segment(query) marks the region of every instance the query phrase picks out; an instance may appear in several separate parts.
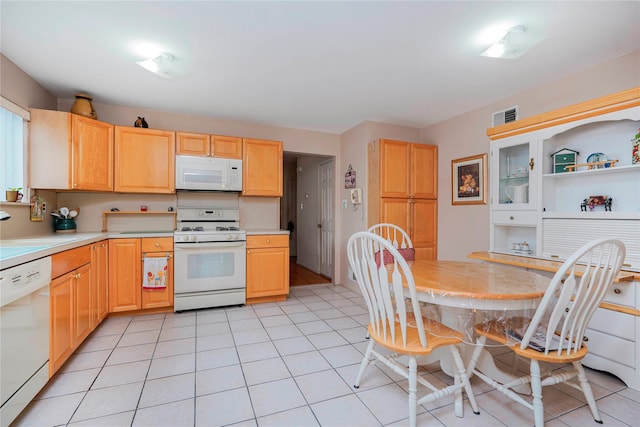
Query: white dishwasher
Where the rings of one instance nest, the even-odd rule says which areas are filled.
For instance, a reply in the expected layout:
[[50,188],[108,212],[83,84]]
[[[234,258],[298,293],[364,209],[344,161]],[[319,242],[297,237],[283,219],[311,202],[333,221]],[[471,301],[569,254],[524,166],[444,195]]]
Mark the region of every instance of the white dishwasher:
[[48,381],[49,375],[49,321],[50,305],[51,257],[46,257],[0,271],[0,395],[1,399],[0,414],[0,427],[6,427],[16,418]]

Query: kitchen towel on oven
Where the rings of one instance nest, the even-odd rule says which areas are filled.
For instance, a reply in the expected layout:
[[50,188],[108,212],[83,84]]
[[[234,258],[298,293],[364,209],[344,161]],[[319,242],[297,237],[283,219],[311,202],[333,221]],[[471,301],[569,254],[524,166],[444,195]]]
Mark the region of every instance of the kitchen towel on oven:
[[144,289],[162,289],[166,288],[166,278],[168,270],[168,257],[145,257],[144,259],[142,284]]

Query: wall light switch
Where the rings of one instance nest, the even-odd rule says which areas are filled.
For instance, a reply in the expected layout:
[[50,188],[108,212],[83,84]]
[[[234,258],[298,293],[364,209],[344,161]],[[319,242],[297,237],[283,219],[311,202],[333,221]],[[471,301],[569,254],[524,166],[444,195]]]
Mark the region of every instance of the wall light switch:
[[300,203],[300,210],[302,211],[304,208],[304,204],[302,203]]
[[347,208],[347,199],[342,199],[341,203],[341,207],[343,208]]

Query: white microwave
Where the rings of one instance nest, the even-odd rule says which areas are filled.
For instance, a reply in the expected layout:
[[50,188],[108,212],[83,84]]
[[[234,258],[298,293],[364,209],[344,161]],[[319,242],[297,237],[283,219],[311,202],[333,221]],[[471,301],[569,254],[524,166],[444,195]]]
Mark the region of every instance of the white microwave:
[[199,156],[194,156],[176,155],[176,190],[200,190],[242,192],[242,160]]

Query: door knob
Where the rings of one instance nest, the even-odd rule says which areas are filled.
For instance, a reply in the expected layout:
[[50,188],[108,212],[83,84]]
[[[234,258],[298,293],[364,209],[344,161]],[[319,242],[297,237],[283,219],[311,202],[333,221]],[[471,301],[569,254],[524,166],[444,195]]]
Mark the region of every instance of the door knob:
[[318,228],[322,228],[322,224],[320,223],[318,224],[317,225]]

